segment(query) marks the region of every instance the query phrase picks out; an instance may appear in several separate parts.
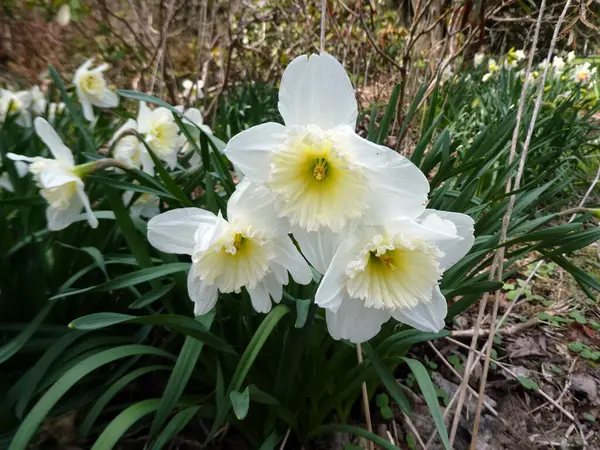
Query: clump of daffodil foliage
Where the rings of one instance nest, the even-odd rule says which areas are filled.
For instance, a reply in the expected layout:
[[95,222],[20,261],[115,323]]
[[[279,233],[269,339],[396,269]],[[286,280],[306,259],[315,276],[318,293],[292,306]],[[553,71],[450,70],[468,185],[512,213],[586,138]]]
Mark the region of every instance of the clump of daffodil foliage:
[[[490,280],[491,253],[500,243],[501,219],[509,204],[504,187],[517,168],[506,164],[515,110],[499,93],[502,85],[518,96],[524,52],[512,50],[500,60],[476,55],[474,67],[465,72],[446,69],[442,86],[423,109],[418,140],[406,157],[382,144],[391,132],[389,119],[356,129],[360,113],[351,79],[336,58],[326,53],[299,56],[286,67],[274,100],[269,89],[252,86],[254,95],[237,97],[234,89],[219,104],[214,131],[203,123],[203,80],[183,82],[182,107],[151,96],[110,86],[110,67],[84,62],[67,86],[51,67],[53,86],[20,91],[3,90],[0,100],[1,261],[0,300],[4,324],[0,357],[6,394],[1,405],[3,442],[10,450],[25,449],[45,419],[68,410],[78,411],[78,433],[87,448],[112,448],[135,427],[149,448],[162,448],[182,432],[207,445],[231,427],[251,448],[272,448],[287,435],[300,444],[332,431],[356,432],[354,410],[365,381],[369,399],[382,384],[406,415],[412,408],[392,373],[412,371],[445,447],[448,435],[427,369],[410,353],[411,345],[448,335],[454,317],[503,284]],[[600,286],[567,261],[565,254],[600,238],[599,229],[585,211],[568,227],[560,225],[556,215],[568,178],[552,179],[530,175],[556,173],[555,148],[587,143],[591,126],[583,97],[592,90],[594,70],[556,57],[549,83],[548,103],[522,190],[517,195],[508,230],[507,267],[535,251],[569,270],[589,293]],[[381,116],[394,118],[396,102],[392,100]],[[278,115],[264,106],[277,103],[282,122],[268,121]],[[362,343],[363,362],[358,363],[354,346]],[[369,440],[378,437],[360,429]],[[244,99],[265,96],[255,103]]]

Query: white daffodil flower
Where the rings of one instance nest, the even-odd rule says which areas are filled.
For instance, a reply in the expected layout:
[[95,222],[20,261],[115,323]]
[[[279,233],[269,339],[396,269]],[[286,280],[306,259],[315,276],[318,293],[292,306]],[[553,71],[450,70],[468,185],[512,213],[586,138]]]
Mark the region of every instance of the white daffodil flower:
[[189,102],[192,103],[199,99],[203,99],[204,97],[203,89],[204,85],[204,80],[198,80],[196,83],[191,80],[187,79],[182,82],[183,90],[182,96],[186,101],[189,97]]
[[525,59],[526,57],[526,56],[525,52],[521,49],[515,51],[515,57],[518,62],[519,62]]
[[473,62],[474,66],[476,67],[480,66],[483,62],[485,58],[485,54],[483,53],[476,53],[474,57]]
[[278,217],[272,208],[273,202],[272,194],[263,186],[251,184],[247,179],[238,185],[227,206],[227,220],[210,212],[196,208],[187,208],[172,210],[161,214],[148,221],[148,240],[155,248],[168,253],[187,254],[192,256],[192,266],[188,275],[188,292],[195,305],[195,315],[201,315],[210,311],[216,304],[218,293],[240,292],[242,287],[246,287],[255,311],[266,313],[272,308],[271,299],[278,303],[282,297],[282,285],[288,283],[288,271],[297,283],[306,284],[311,283],[312,275],[310,268],[289,237],[287,223]]
[[[14,187],[7,172],[3,172],[5,173],[0,174],[0,188],[6,190],[11,193],[14,192]],[[28,172],[28,166],[26,162],[20,161],[15,161],[14,164],[17,175],[20,178],[24,177]],[[0,169],[3,167],[0,161]]]
[[7,116],[15,114],[17,115],[16,123],[23,127],[27,127],[31,126],[31,116],[29,110],[31,103],[31,91],[25,91],[13,92],[4,89],[0,89],[0,122],[6,121]]
[[151,110],[145,102],[140,102],[140,107],[137,119],[137,129],[153,152],[171,168],[177,167],[177,155],[183,143],[185,138],[179,135],[179,128],[173,117],[173,113],[166,108],[160,107]]
[[492,73],[499,71],[500,69],[496,60],[492,58],[491,57],[488,61],[488,70],[491,74]]
[[8,153],[8,157],[16,161],[25,161],[30,163],[29,168],[41,190],[41,195],[50,204],[45,211],[49,229],[54,231],[64,229],[76,220],[82,209],[86,212],[88,222],[93,229],[99,225],[97,219],[92,211],[89,199],[84,190],[84,184],[82,177],[89,169],[88,165],[75,166],[73,154],[69,148],[65,146],[63,142],[56,132],[45,119],[39,117],[34,120],[35,131],[56,159],[51,159],[39,157],[30,157]]
[[37,115],[41,115],[45,113],[46,109],[47,101],[45,95],[37,85],[30,88],[31,98],[31,109],[33,113]]
[[144,144],[134,135],[121,136],[128,130],[133,130],[141,134],[148,145],[159,158],[167,163],[169,167],[174,168],[177,163],[177,154],[183,142],[183,138],[179,134],[179,129],[170,111],[163,107],[151,110],[144,101],[140,103],[137,120],[129,119],[117,130],[107,145],[111,146],[117,141],[113,153],[114,159],[129,167],[136,168],[142,168],[144,172],[154,176],[154,163]]
[[346,339],[358,344],[370,339],[378,333],[382,325],[392,317],[401,322],[423,331],[436,332],[444,328],[444,319],[447,313],[447,305],[438,285],[444,271],[463,257],[473,245],[473,220],[465,214],[428,210],[416,220],[401,218],[390,221],[383,226],[359,227],[345,239],[335,254],[317,290],[315,302],[326,310],[326,318],[329,332],[334,339]]
[[82,107],[84,117],[90,122],[95,119],[93,110],[93,106],[105,108],[110,108],[117,107],[119,103],[119,98],[117,94],[108,89],[103,73],[109,68],[109,64],[102,64],[94,69],[90,69],[93,59],[88,60],[76,70],[73,81],[76,87],[77,96]]
[[488,81],[492,78],[493,74],[489,72],[485,74],[484,75],[482,78],[482,82],[486,83]]
[[48,113],[48,120],[50,123],[54,123],[59,116],[61,116],[66,106],[65,103],[61,102],[57,103],[53,102],[49,104]]
[[552,64],[553,70],[554,68],[554,73],[558,75],[562,72],[564,68],[566,63],[562,57],[555,56],[553,59]]
[[584,64],[576,65],[573,72],[573,78],[575,82],[582,84],[586,84],[591,81],[593,76],[596,72],[596,68],[591,68],[591,63],[587,62],[582,63]]
[[354,132],[357,116],[357,103],[350,80],[341,64],[333,56],[323,53],[319,55],[299,56],[284,71],[279,92],[279,110],[286,124],[268,123],[253,127],[232,138],[225,149],[225,153],[232,163],[252,181],[264,184],[276,197],[278,214],[288,219],[291,224],[308,232],[328,230],[338,232],[356,221],[375,221],[392,213],[401,214],[407,217],[416,217],[422,213],[429,188],[428,181],[416,166],[393,150],[367,141]]
[[567,53],[566,59],[568,63],[572,62],[576,57],[576,56],[574,51],[571,51]]
[[[183,123],[191,124],[187,128],[190,135],[197,145],[200,146],[200,140],[201,130],[208,135],[212,135],[212,130],[207,125],[203,124],[203,117],[201,112],[195,108],[190,108],[184,113]],[[201,157],[194,149],[193,145],[186,139],[181,151],[184,155],[192,151],[195,152],[189,160],[190,168],[195,169],[201,165]]]
[[[160,200],[157,196],[148,193],[144,193],[136,199],[129,209],[131,215],[135,217],[142,217],[150,219],[160,214],[160,210],[159,206]],[[123,194],[123,201],[126,205],[130,203],[135,193],[132,191],[128,191]]]

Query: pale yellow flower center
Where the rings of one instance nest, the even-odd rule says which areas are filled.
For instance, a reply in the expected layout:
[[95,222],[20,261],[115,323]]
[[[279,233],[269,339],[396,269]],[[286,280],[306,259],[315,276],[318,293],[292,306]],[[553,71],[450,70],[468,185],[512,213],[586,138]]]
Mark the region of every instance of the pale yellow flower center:
[[427,302],[431,300],[433,289],[442,275],[437,260],[440,254],[436,247],[424,242],[412,242],[406,241],[401,237],[387,239],[380,235],[376,235],[361,251],[354,260],[349,263],[346,269],[346,287],[350,297],[363,300],[366,307],[394,310],[413,307],[422,302]]
[[77,190],[77,185],[76,181],[71,181],[59,186],[51,188],[45,188],[40,191],[43,198],[51,205],[55,208],[60,209],[65,209],[68,207],[73,196]]
[[82,74],[79,78],[79,85],[82,91],[94,97],[99,99],[103,98],[106,85],[104,78],[100,72],[93,72],[89,71]]
[[338,231],[350,221],[361,217],[367,207],[364,200],[368,189],[364,176],[360,168],[352,165],[346,157],[330,139],[317,137],[309,134],[302,137],[291,139],[284,148],[273,154],[271,161],[271,173],[267,185],[281,200],[281,211],[291,222],[313,232],[325,227]]
[[210,285],[216,284],[220,292],[226,293],[231,292],[239,292],[244,285],[252,290],[265,276],[269,270],[269,262],[272,257],[272,251],[269,242],[252,235],[248,230],[240,231],[231,227],[215,242],[207,249],[193,255],[194,269],[198,277]]

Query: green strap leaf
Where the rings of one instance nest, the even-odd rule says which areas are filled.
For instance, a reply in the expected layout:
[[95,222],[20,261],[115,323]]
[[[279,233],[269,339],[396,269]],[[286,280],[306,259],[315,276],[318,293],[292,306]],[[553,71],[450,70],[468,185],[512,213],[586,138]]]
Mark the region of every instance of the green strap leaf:
[[234,391],[230,392],[230,398],[233,409],[236,416],[238,420],[244,420],[248,414],[250,403],[250,392],[249,387],[245,387],[247,388],[243,392]]
[[145,416],[155,411],[158,407],[160,403],[160,399],[148,399],[135,403],[124,410],[116,417],[111,421],[97,439],[91,450],[108,450],[113,449],[121,437],[137,422]]
[[134,344],[116,347],[101,351],[86,358],[77,364],[61,376],[46,392],[31,410],[17,430],[8,450],[21,450],[27,448],[29,442],[42,422],[54,406],[70,388],[91,372],[102,366],[122,358],[139,355],[152,355],[172,359],[172,355],[165,351],[151,346]]
[[442,442],[446,450],[451,450],[447,430],[437,397],[436,392],[430,377],[426,369],[420,361],[403,357],[401,359],[406,362],[415,377],[430,411]]
[[392,397],[406,414],[410,414],[410,405],[408,400],[397,381],[388,368],[379,357],[376,352],[368,343],[364,343],[362,346],[369,358],[379,377]]
[[[188,335],[183,345],[174,368],[170,376],[164,392],[162,396],[160,405],[151,427],[149,435],[149,440],[153,438],[163,426],[182,394],[196,365],[198,359],[203,348],[204,343]],[[208,332],[215,318],[215,310],[203,316],[198,317],[193,321],[199,325]]]
[[115,396],[130,383],[136,379],[146,374],[162,370],[170,370],[171,366],[161,365],[154,365],[152,366],[141,367],[133,371],[128,373],[113,383],[97,400],[86,416],[79,430],[81,435],[85,437],[89,434],[95,422],[104,409]]
[[360,428],[342,424],[329,424],[320,426],[310,433],[309,436],[317,436],[323,434],[339,432],[349,433],[366,438],[367,439],[387,450],[401,450],[385,439],[377,435]]
[[164,446],[166,444],[181,432],[185,426],[189,423],[198,412],[202,406],[193,406],[179,411],[165,427],[159,435],[153,445],[151,450],[161,450]]
[[18,352],[27,342],[40,326],[54,305],[54,302],[48,301],[45,306],[41,309],[32,321],[12,340],[0,348],[0,364],[2,364]]
[[[264,344],[279,321],[290,311],[287,306],[280,304],[273,309],[264,319],[254,334],[251,340],[239,361],[227,391],[227,397],[231,392],[239,390],[246,376]],[[230,405],[226,403],[223,408],[218,411],[217,416],[205,442],[209,442],[223,423],[229,410]]]
[[165,285],[158,289],[149,291],[130,304],[129,307],[131,309],[139,309],[149,305],[161,298],[173,289],[174,283],[169,284]]
[[211,333],[201,322],[197,321],[190,317],[172,314],[157,314],[146,316],[135,316],[117,313],[96,313],[73,320],[69,327],[82,330],[96,330],[119,324],[135,324],[164,326],[194,338],[212,347],[228,353],[234,353],[233,349],[222,339]]

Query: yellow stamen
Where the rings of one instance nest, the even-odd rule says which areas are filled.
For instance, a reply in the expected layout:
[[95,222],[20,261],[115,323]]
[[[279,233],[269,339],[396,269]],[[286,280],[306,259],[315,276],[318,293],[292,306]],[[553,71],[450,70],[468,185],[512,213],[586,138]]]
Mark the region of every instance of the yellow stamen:
[[378,256],[379,260],[386,266],[393,271],[396,271],[397,269],[396,265],[393,264],[394,260],[392,256],[386,256],[385,254],[383,255]]
[[236,250],[236,252],[240,250],[240,248],[243,238],[241,234],[237,233],[236,232],[234,239],[233,245]]
[[327,160],[324,158],[318,158],[314,164],[313,173],[314,178],[319,181],[323,180],[325,178],[327,170]]

